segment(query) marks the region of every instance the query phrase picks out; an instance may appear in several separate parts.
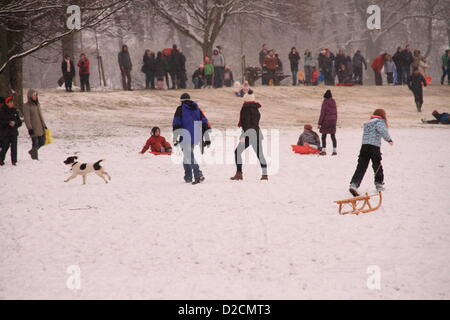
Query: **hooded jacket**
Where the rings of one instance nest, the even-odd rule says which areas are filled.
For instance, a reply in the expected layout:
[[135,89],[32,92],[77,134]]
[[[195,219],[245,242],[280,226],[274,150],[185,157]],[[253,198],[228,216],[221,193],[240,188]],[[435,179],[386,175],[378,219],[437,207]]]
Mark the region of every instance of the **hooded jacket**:
[[240,113],[240,117],[238,127],[241,127],[245,134],[245,132],[250,129],[254,129],[258,133],[260,130],[259,124],[261,116],[259,109],[261,108],[261,104],[255,101],[248,101],[243,104]]
[[392,142],[391,138],[388,131],[385,120],[378,116],[372,116],[370,120],[363,124],[364,126],[362,144],[368,144],[373,145],[379,147],[381,146],[381,137],[388,142]]
[[31,99],[31,95],[38,92],[34,89],[29,89],[27,95],[28,101],[24,104],[23,109],[23,114],[25,123],[28,130],[33,130],[33,134],[32,137],[41,136],[45,135],[45,130],[46,126],[45,121],[42,115],[39,101],[36,102]]
[[[180,143],[189,143],[189,141],[191,145],[196,145],[203,141],[203,136],[205,139],[205,141],[209,141],[209,136],[207,133],[208,129],[210,129],[210,125],[207,118],[201,110],[196,102],[189,100],[185,100],[176,110],[173,120],[174,141],[180,137]],[[190,136],[190,141],[185,139],[184,139],[188,132]]]

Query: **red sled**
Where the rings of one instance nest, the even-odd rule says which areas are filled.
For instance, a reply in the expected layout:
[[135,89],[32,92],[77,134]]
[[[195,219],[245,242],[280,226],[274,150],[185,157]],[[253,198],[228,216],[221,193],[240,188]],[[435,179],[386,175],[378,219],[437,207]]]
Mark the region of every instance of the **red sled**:
[[425,77],[425,78],[427,85],[430,85],[432,82],[432,77]]
[[337,83],[336,86],[353,86],[356,84],[352,83]]
[[294,153],[306,155],[307,154],[319,154],[320,152],[320,150],[314,148],[306,144],[307,145],[302,146],[296,145],[291,145],[292,149]]
[[148,152],[154,155],[170,155],[173,153],[171,152]]

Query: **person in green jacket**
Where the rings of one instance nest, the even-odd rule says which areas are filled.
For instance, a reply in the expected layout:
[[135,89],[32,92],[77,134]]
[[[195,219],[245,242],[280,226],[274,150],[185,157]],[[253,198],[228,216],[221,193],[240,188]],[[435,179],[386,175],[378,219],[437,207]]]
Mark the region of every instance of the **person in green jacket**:
[[214,72],[214,66],[212,63],[211,59],[207,56],[205,58],[204,68],[204,72],[206,81],[206,88],[210,88],[212,87]]
[[312,83],[312,70],[315,65],[313,57],[310,50],[308,48],[305,52],[304,57],[304,65],[305,77],[305,81],[307,85],[311,85]]
[[450,59],[450,49],[446,50],[444,55],[442,57],[442,68],[443,74],[441,80],[441,85],[445,84],[444,83],[445,77],[447,76],[449,86],[450,84],[450,76],[449,74],[450,70],[448,70],[448,63]]

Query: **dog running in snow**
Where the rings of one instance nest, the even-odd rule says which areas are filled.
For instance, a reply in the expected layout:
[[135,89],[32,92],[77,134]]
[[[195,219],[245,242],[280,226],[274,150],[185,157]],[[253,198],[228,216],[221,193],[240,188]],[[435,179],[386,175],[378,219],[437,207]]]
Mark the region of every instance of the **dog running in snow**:
[[64,162],[67,165],[72,165],[71,172],[72,170],[72,175],[67,178],[64,182],[67,182],[75,178],[79,175],[81,175],[83,179],[83,184],[86,184],[86,175],[93,172],[103,179],[108,184],[108,180],[104,177],[106,176],[111,181],[111,177],[100,164],[100,162],[104,161],[103,159],[98,161],[94,163],[80,163],[77,161],[78,157],[76,156],[72,156],[67,158]]

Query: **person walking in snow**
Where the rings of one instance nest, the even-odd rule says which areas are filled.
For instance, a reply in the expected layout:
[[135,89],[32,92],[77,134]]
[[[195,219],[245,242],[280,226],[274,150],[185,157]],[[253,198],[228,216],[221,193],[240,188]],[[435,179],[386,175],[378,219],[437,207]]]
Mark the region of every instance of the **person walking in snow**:
[[335,100],[332,97],[332,93],[328,89],[324,95],[324,100],[322,104],[320,117],[318,122],[318,126],[322,135],[322,147],[320,155],[326,155],[326,139],[328,134],[330,134],[332,140],[333,146],[333,156],[337,155],[337,142],[335,134],[336,134],[337,114],[337,108]]
[[423,98],[423,87],[427,87],[427,83],[426,80],[420,72],[418,68],[414,68],[412,76],[410,77],[408,81],[408,85],[409,89],[413,92],[417,109],[417,112],[422,112]]
[[372,165],[375,175],[375,185],[378,192],[384,191],[384,174],[381,162],[382,158],[381,155],[381,138],[388,142],[392,147],[394,143],[389,134],[388,129],[387,117],[384,109],[376,109],[370,119],[364,124],[362,144],[359,155],[357,168],[351,180],[349,190],[352,195],[356,197],[360,195],[358,189],[364,177],[370,161],[372,161]]
[[236,181],[243,180],[243,173],[242,167],[243,165],[242,154],[250,145],[254,149],[262,169],[262,175],[260,180],[268,180],[267,163],[264,156],[262,144],[263,136],[259,126],[260,119],[261,115],[259,111],[261,105],[256,100],[253,90],[249,90],[247,94],[244,95],[244,103],[241,109],[238,126],[242,128],[242,132],[239,143],[235,151],[236,174],[229,179]]
[[183,152],[184,181],[187,183],[197,184],[203,182],[205,179],[194,156],[194,150],[195,146],[199,145],[203,153],[203,147],[209,147],[211,143],[209,135],[210,126],[208,120],[196,102],[192,101],[190,95],[185,93],[180,96],[181,104],[176,110],[173,120],[173,145],[177,146],[179,143]]
[[10,96],[5,99],[4,104],[0,108],[0,166],[3,166],[8,149],[11,148],[10,152],[12,165],[16,166],[17,160],[17,155],[18,129],[22,124],[18,111],[14,106],[14,101],[12,96]]
[[28,101],[24,105],[22,110],[24,118],[25,123],[32,141],[32,147],[29,151],[30,156],[34,160],[39,160],[38,151],[41,147],[45,145],[45,130],[47,127],[41,111],[40,103],[38,97],[38,92],[34,89],[29,89],[27,95]]

